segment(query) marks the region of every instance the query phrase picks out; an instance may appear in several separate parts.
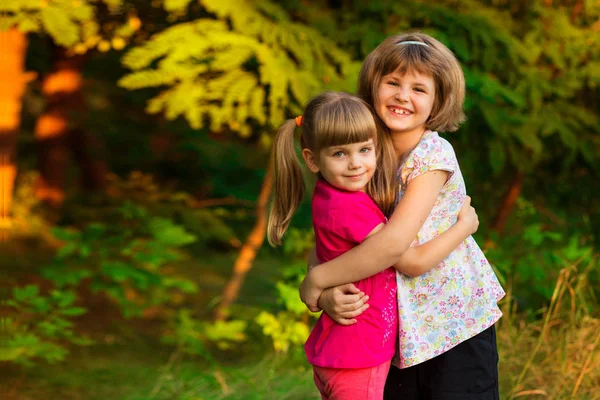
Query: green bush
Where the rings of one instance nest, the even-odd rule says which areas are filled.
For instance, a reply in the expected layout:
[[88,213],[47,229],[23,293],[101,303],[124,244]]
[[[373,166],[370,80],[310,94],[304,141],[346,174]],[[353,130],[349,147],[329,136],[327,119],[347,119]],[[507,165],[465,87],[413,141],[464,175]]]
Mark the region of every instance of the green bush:
[[313,246],[314,240],[314,234],[312,230],[304,231],[296,229],[290,229],[284,241],[283,249],[286,254],[294,257],[297,261],[285,266],[283,271],[284,279],[275,284],[279,295],[278,301],[283,308],[275,314],[268,311],[262,311],[254,320],[261,326],[263,334],[271,338],[274,349],[278,352],[286,352],[293,346],[303,346],[310,332],[310,318],[317,314],[311,314],[300,299],[298,289],[306,273],[306,262],[307,254]]
[[144,207],[128,202],[117,210],[113,224],[94,222],[90,222],[80,230],[63,228],[55,228],[54,233],[64,244],[57,253],[53,263],[42,270],[42,275],[53,282],[59,287],[78,287],[84,280],[89,281],[92,291],[105,293],[118,305],[126,317],[140,315],[147,307],[167,304],[173,297],[174,293],[188,294],[196,292],[197,288],[196,284],[190,280],[174,275],[168,267],[184,257],[183,247],[197,240],[183,228],[167,218],[152,216]]
[[[486,255],[499,272],[504,287],[510,291],[519,309],[530,313],[534,313],[549,303],[555,287],[560,271],[567,265],[581,265],[590,263],[593,253],[593,247],[590,243],[591,238],[583,233],[568,233],[541,217],[532,204],[521,197],[518,202],[518,208],[506,234],[494,237],[487,251]],[[598,278],[598,271],[596,267],[586,274],[592,281]]]
[[29,285],[14,288],[11,297],[6,301],[6,305],[14,311],[7,317],[2,317],[2,324],[6,334],[5,346],[0,354],[0,360],[26,366],[33,366],[37,361],[42,360],[51,363],[63,361],[68,354],[68,344],[87,345],[93,343],[88,339],[75,333],[72,319],[87,312],[84,308],[74,305],[76,297],[72,291],[66,290],[53,290],[47,295],[41,294],[38,285]]

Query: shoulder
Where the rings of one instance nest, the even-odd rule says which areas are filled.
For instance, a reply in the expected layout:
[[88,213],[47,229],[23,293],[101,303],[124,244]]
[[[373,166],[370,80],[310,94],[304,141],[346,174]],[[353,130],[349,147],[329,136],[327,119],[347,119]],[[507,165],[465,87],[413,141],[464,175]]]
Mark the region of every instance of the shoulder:
[[429,131],[424,133],[419,143],[413,152],[413,158],[423,160],[437,157],[441,155],[442,157],[455,158],[455,153],[451,144],[444,138],[440,137],[438,133],[434,131]]
[[386,222],[385,216],[370,196],[362,192],[345,192],[344,203],[336,203],[332,210],[327,212],[330,214],[328,220],[333,232],[348,241],[355,244],[361,243],[371,232],[378,225]]
[[341,194],[333,199],[329,205],[332,209],[343,213],[347,213],[355,215],[357,213],[365,213],[377,215],[380,213],[378,206],[370,196],[363,192],[341,192]]
[[336,216],[336,221],[342,226],[355,228],[360,225],[373,227],[378,224],[386,221],[385,216],[371,197],[363,192],[344,192],[345,196],[343,202],[338,202],[331,208],[335,211],[332,214]]
[[426,131],[423,135],[420,141],[404,163],[401,170],[401,180],[404,185],[416,177],[433,170],[444,170],[453,173],[458,169],[458,163],[452,145],[445,139],[440,137],[437,132],[431,131]]
[[363,192],[353,192],[353,196],[351,198],[351,203],[347,205],[349,210],[370,210],[373,214],[378,216],[383,214],[373,199],[367,194]]
[[354,245],[360,243],[378,225],[385,222],[385,217],[375,203],[365,192],[346,192],[330,187],[333,190],[325,190],[321,187],[315,187],[315,196],[313,200],[313,226],[318,237],[330,244],[340,241]]

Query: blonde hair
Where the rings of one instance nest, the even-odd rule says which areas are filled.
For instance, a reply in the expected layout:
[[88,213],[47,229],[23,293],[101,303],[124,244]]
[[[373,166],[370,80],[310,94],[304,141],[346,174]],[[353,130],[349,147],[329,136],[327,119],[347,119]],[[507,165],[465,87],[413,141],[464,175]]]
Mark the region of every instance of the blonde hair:
[[[465,84],[463,71],[455,56],[445,45],[428,35],[417,32],[391,36],[386,39],[368,55],[362,66],[359,76],[357,95],[374,107],[378,100],[377,96],[379,86],[383,77],[393,72],[397,71],[401,74],[412,71],[431,76],[435,83],[435,99],[431,114],[426,123],[426,129],[443,132],[457,130],[460,124],[466,119],[463,110],[465,95]],[[401,42],[418,42],[426,44],[405,43]]]
[[[326,92],[315,97],[307,105],[303,116],[301,130],[301,146],[310,150],[316,155],[324,148],[331,146],[363,142],[373,139],[377,156],[377,165],[373,176],[367,185],[366,192],[370,195],[385,214],[389,215],[393,210],[396,194],[396,159],[390,136],[383,132],[368,104],[359,98],[342,92]],[[296,153],[294,136],[296,125],[295,119],[290,119],[281,126],[275,138],[273,148],[274,175],[273,198],[267,228],[267,236],[269,243],[273,246],[281,244],[281,240],[302,200],[305,190],[299,159]]]

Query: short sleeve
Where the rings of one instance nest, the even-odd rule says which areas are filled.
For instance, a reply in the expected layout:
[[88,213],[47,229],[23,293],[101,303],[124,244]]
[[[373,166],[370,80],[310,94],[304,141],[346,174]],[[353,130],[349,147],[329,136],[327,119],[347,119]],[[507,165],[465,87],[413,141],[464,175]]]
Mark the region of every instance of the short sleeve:
[[384,215],[370,197],[365,194],[359,198],[353,199],[352,203],[341,209],[337,209],[330,214],[330,221],[333,232],[347,241],[356,244],[361,243],[375,227],[386,221]]
[[424,136],[415,149],[410,154],[402,167],[401,174],[402,184],[407,185],[412,179],[431,171],[438,170],[449,171],[451,176],[457,170],[458,166],[457,160],[453,149],[449,142],[441,138],[434,132],[427,132]]

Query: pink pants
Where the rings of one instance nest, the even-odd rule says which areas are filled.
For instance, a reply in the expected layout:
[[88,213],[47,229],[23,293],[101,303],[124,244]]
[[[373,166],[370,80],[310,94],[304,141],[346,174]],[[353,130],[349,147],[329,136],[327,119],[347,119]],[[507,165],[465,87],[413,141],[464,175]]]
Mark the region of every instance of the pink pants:
[[322,396],[322,400],[383,400],[384,387],[390,366],[390,360],[378,366],[360,369],[348,369],[328,368],[313,366],[314,376],[315,383]]

